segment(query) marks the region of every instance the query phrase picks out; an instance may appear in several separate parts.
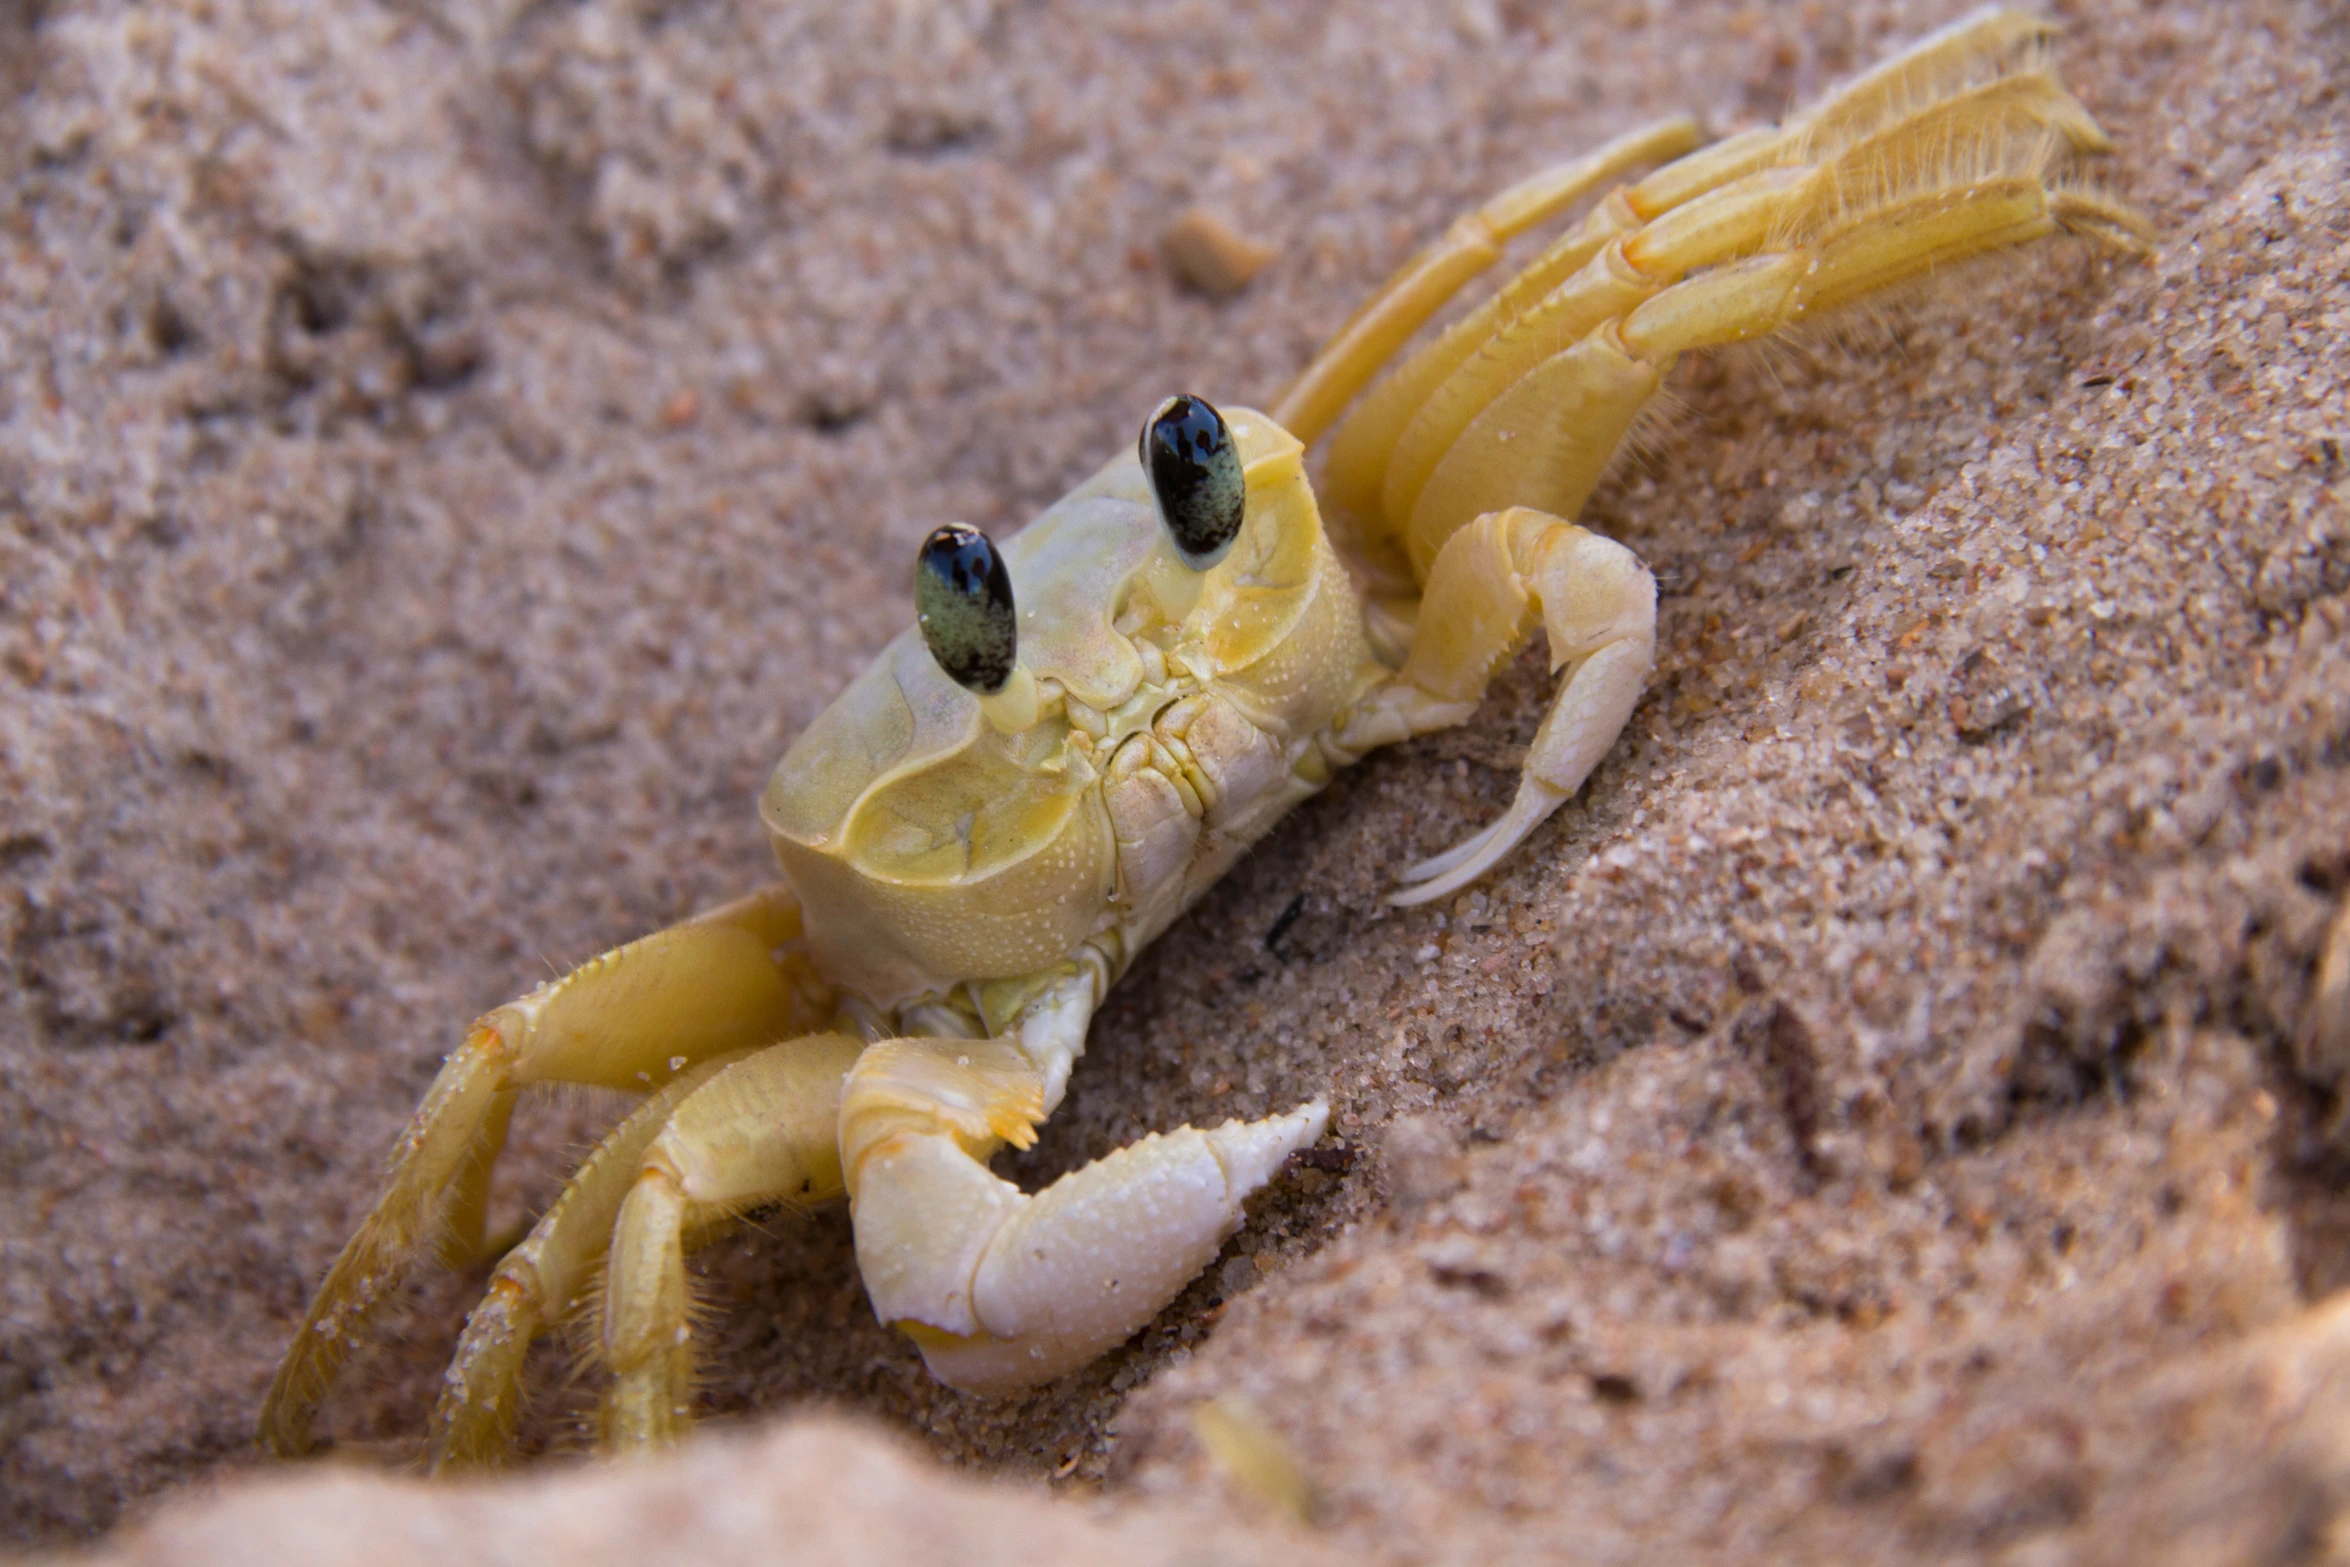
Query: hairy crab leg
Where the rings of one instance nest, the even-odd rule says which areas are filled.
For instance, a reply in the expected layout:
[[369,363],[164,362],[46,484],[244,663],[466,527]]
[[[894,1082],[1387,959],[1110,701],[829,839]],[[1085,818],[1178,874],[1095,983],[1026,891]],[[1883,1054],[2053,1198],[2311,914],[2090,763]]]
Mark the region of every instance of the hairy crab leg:
[[[1734,256],[1724,238],[1758,249],[1775,222],[1784,230],[1806,202],[1815,205],[1898,171],[1913,172],[1955,141],[2004,129],[2083,152],[2104,151],[2106,138],[2037,57],[2051,27],[2043,20],[2014,10],[1988,9],[1954,24],[1849,84],[1816,108],[1784,125],[1748,131],[1687,156],[1606,197],[1589,217],[1489,300],[1403,362],[1352,411],[1333,439],[1323,491],[1325,506],[1356,534],[1382,538],[1403,534],[1430,468],[1479,410],[1531,364],[1638,301],[1637,293],[1670,285],[1680,273],[1628,263],[1622,242],[1683,207],[1731,187],[1745,187],[1750,232],[1715,236],[1716,255],[1682,259],[1680,271]],[[1784,195],[1768,206],[1755,203],[1753,185],[1765,177]],[[1424,573],[1433,549],[1414,551],[1414,566]]]
[[616,949],[480,1019],[448,1059],[393,1152],[382,1195],[328,1271],[265,1399],[258,1439],[280,1457],[309,1451],[313,1417],[335,1374],[422,1256],[441,1238],[452,1211],[477,1212],[483,1195],[470,1165],[495,1150],[494,1128],[519,1087],[536,1082],[572,1082],[641,1092],[667,1082],[697,1062],[822,1027],[831,1000],[797,951],[800,907],[786,885],[778,885]]
[[[1334,435],[1320,497],[1326,509],[1342,518],[1379,523],[1388,467],[1399,438],[1429,400],[1467,361],[1569,279],[1581,272],[1608,242],[1639,228],[1646,219],[1633,203],[1634,189],[1612,193],[1578,226],[1557,241],[1492,296],[1398,366],[1353,409]],[[1683,201],[1751,168],[1758,158],[1758,140],[1775,150],[1782,133],[1770,131],[1736,137],[1666,165],[1675,178],[1674,191]]]
[[2014,62],[2035,66],[2058,29],[2046,16],[2018,8],[1994,4],[1980,7],[1873,66],[1790,123],[1815,143],[1861,134],[1915,106],[1946,95]]
[[[1995,5],[1970,13],[1875,66],[1784,127],[1761,127],[1697,151],[1705,136],[1689,116],[1660,121],[1513,186],[1474,211],[1397,273],[1337,331],[1271,411],[1276,421],[1309,446],[1435,311],[1499,257],[1499,246],[1643,164],[1674,160],[1619,196],[1526,269],[1525,276],[1427,349],[1419,398],[1403,387],[1401,412],[1386,419],[1355,412],[1360,449],[1384,454],[1425,393],[1524,304],[1582,264],[1607,240],[1767,164],[1817,155],[1918,107],[2017,66],[2029,67],[2056,29],[2042,16]],[[1332,453],[1332,473],[1343,501],[1349,436],[1343,429]]]
[[647,1146],[618,1210],[607,1261],[601,1331],[601,1351],[614,1376],[603,1403],[602,1436],[608,1449],[641,1449],[673,1442],[691,1425],[694,1377],[690,1301],[683,1257],[690,1232],[767,1204],[815,1205],[843,1194],[837,1127],[843,1079],[865,1046],[855,1035],[823,1034],[794,1039],[726,1065],[679,1103]]
[[580,1164],[525,1239],[502,1257],[481,1300],[470,1314],[431,1417],[428,1459],[433,1470],[491,1467],[508,1459],[525,1394],[521,1376],[529,1346],[592,1286],[622,1204],[643,1157],[677,1105],[731,1057],[693,1066],[633,1109]]
[[1704,135],[1694,120],[1684,116],[1664,120],[1619,137],[1585,157],[1546,169],[1509,188],[1455,222],[1442,238],[1408,262],[1341,327],[1269,412],[1275,420],[1309,446],[1411,335],[1473,278],[1498,260],[1507,241],[1547,220],[1631,169],[1678,157],[1700,144]]
[[985,1161],[1002,1142],[1025,1144],[1044,1107],[1046,1074],[1011,1040],[908,1040],[874,1045],[852,1071],[841,1102],[840,1145],[851,1192],[859,1267],[877,1315],[915,1338],[934,1377],[966,1391],[1010,1393],[1090,1363],[1147,1323],[1202,1269],[1241,1220],[1246,1198],[1267,1184],[1290,1153],[1315,1141],[1327,1123],[1327,1107],[1319,1101],[1277,1118],[1148,1136],[1029,1195],[987,1170]]
[[492,1246],[485,1229],[494,1167],[504,1147],[518,1090],[509,1089],[493,1095],[472,1144],[460,1161],[450,1186],[441,1227],[439,1253],[442,1264],[456,1270],[484,1261]]
[[[1514,400],[1510,429],[1547,407],[1553,420],[1578,416],[1543,400],[1552,393],[1528,382],[1546,363],[1608,321],[1638,310],[1689,276],[1732,267],[1760,252],[1799,253],[1857,232],[1891,232],[1917,207],[1970,202],[1982,188],[2029,186],[2049,201],[2045,171],[2051,127],[2081,116],[2077,104],[2041,76],[2012,77],[1921,110],[1815,165],[1769,167],[1722,186],[1603,246],[1583,268],[1494,335],[1436,388],[1402,432],[1386,465],[1380,515],[1385,526],[1400,534],[1416,570],[1423,572],[1451,530],[1492,505],[1520,503],[1574,515],[1586,494],[1562,487],[1533,492],[1510,489],[1504,476],[1526,466],[1525,450],[1501,454],[1469,436],[1474,426]],[[1977,250],[2020,242],[2020,235],[1981,237]],[[1612,436],[1598,450],[1602,465],[1615,446]],[[1930,261],[1947,263],[1962,253],[1936,252]],[[1825,296],[1806,308],[1828,308]]]

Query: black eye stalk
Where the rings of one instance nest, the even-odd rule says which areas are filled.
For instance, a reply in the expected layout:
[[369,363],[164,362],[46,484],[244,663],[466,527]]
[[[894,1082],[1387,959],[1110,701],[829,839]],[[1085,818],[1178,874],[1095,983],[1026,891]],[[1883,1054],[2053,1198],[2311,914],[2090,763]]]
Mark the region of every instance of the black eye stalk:
[[1002,557],[984,532],[959,522],[937,528],[920,547],[915,584],[915,599],[922,636],[938,665],[954,682],[984,697],[1002,691],[1014,673],[1017,650],[1017,630],[1010,578]]
[[1231,429],[1218,411],[1204,399],[1183,394],[1166,400],[1154,413],[1141,433],[1140,458],[1152,485],[1162,522],[1180,558],[1194,571],[1206,571],[1223,558],[1240,532],[1245,513],[1245,481]]

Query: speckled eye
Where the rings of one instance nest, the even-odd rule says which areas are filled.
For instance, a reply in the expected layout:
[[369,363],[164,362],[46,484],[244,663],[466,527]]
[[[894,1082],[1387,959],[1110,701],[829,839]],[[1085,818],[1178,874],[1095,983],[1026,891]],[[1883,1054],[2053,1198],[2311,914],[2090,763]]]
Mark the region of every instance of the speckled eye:
[[937,528],[922,545],[914,584],[918,621],[927,646],[942,670],[959,685],[985,696],[1002,690],[1014,671],[1018,636],[1008,570],[991,540],[978,529],[957,522]]
[[1194,570],[1205,571],[1222,559],[1239,533],[1245,515],[1245,482],[1231,430],[1219,412],[1202,398],[1178,395],[1163,403],[1145,426],[1141,439],[1141,459],[1152,485],[1163,524],[1181,559]]

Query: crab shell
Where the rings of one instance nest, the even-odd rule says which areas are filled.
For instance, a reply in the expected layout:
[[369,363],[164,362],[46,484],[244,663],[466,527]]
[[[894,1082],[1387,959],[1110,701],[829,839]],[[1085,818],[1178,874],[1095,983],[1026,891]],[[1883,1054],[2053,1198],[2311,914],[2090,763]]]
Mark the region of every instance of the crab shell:
[[1041,699],[1012,720],[944,675],[914,627],[899,635],[786,752],[763,795],[762,813],[778,857],[803,904],[809,954],[828,981],[889,1011],[969,985],[991,1027],[1026,999],[1022,992],[1090,943],[1118,971],[1295,803],[1326,783],[1332,766],[1320,743],[1333,722],[1387,673],[1367,643],[1355,590],[1325,535],[1296,439],[1263,413],[1237,408],[1228,415],[1247,481],[1244,525],[1229,554],[1205,573],[1185,566],[1164,534],[1149,481],[1133,453],[1113,461],[1003,544],[1018,617],[1019,660]]

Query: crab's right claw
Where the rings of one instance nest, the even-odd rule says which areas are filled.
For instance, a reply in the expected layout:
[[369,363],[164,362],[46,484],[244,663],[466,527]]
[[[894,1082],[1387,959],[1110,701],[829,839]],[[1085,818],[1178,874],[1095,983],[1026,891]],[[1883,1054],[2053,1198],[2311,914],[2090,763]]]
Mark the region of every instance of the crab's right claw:
[[914,1337],[934,1377],[964,1391],[1008,1394],[1084,1366],[1141,1329],[1199,1273],[1242,1221],[1244,1201],[1270,1181],[1289,1154],[1312,1143],[1328,1125],[1328,1107],[1317,1101],[1282,1116],[1147,1137],[1067,1175],[1031,1197],[986,1169],[983,1159],[1038,1091],[1020,1082],[1014,1052],[990,1042],[899,1040],[871,1048],[852,1071],[843,1101],[841,1146],[851,1185],[858,1260],[876,1314]]

